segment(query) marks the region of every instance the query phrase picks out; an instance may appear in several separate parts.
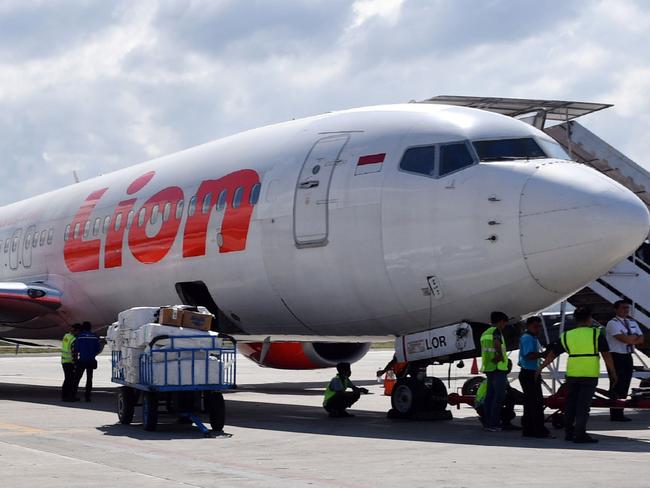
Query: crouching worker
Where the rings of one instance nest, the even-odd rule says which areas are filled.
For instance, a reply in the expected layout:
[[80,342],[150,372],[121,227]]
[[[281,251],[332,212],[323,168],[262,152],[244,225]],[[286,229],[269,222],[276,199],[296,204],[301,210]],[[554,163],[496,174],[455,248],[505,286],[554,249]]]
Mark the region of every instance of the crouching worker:
[[[336,366],[338,374],[331,380],[326,389],[323,404],[324,409],[329,413],[330,417],[351,417],[354,416],[345,410],[350,407],[359,400],[361,394],[368,394],[368,389],[356,387],[350,380],[351,370],[349,363],[340,363]],[[349,387],[352,391],[346,391]]]
[[[512,424],[512,420],[514,420],[516,416],[514,408],[516,404],[522,403],[523,399],[523,394],[506,383],[506,393],[499,412],[499,423],[501,430],[521,430],[518,426]],[[487,395],[488,383],[486,378],[480,385],[476,393],[474,403],[474,407],[482,424],[486,424],[484,404]],[[510,373],[512,368],[512,362],[508,359],[508,373]]]

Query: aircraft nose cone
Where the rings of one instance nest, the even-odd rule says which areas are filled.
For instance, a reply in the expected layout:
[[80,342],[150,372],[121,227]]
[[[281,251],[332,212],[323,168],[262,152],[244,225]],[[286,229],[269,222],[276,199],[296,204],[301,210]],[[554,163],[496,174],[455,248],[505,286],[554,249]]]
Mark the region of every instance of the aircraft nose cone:
[[539,167],[523,187],[520,203],[520,232],[523,255],[531,275],[545,289],[562,294],[571,293],[601,276],[636,250],[648,235],[650,228],[650,215],[645,204],[629,190],[609,178],[586,166],[575,163],[549,163]]

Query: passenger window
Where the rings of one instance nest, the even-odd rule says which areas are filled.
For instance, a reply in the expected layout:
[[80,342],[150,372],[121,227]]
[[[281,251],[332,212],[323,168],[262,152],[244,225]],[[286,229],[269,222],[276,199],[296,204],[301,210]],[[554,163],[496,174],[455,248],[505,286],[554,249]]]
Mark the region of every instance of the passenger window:
[[64,241],[68,241],[70,234],[71,227],[68,223],[68,225],[66,225],[64,233]]
[[250,195],[249,202],[251,205],[255,205],[258,203],[260,194],[261,185],[262,184],[258,183],[252,187]]
[[193,216],[195,214],[196,208],[197,196],[195,195],[196,196],[192,196],[189,202],[188,207],[188,214],[189,216]]
[[133,224],[135,213],[133,210],[130,210],[127,215],[126,229],[130,229]]
[[37,247],[37,246],[39,242],[39,234],[40,233],[36,232],[33,237],[32,246],[33,248]]
[[44,230],[42,232],[41,230],[39,245],[41,247],[45,245],[45,243],[47,236],[47,232],[48,231]]
[[54,235],[54,229],[52,228],[50,228],[47,237],[47,243],[48,245],[52,244]]
[[222,211],[226,207],[227,199],[227,190],[222,190],[219,195],[218,197],[217,204],[217,209],[218,211]]
[[[25,249],[27,249],[29,248],[31,244],[31,240],[32,236],[31,234],[27,234],[26,238],[25,239],[25,246],[24,244]],[[33,241],[37,242],[37,239],[36,239]]]
[[139,227],[143,226],[145,222],[146,212],[146,208],[144,207],[139,211],[138,215],[138,219],[137,223]]
[[155,225],[157,221],[159,212],[159,205],[157,204],[155,204],[152,210],[152,214],[150,219],[150,223],[153,225]]
[[74,227],[74,230],[73,237],[75,240],[79,238],[80,234],[80,224],[81,223],[77,222]]
[[114,224],[114,229],[116,232],[120,230],[122,219],[122,214],[121,212],[116,215],[116,216]]
[[407,149],[400,163],[400,169],[406,171],[429,176],[435,175],[436,147],[432,145],[432,146],[415,147],[413,148]]
[[440,153],[439,176],[444,176],[474,164],[474,161],[466,143],[457,143],[455,144],[448,144],[440,146]]
[[241,187],[237,187],[234,193],[233,198],[233,203],[232,201],[233,208],[238,208],[241,204],[243,193],[243,187],[239,186]]
[[167,202],[164,207],[163,214],[163,222],[167,222],[169,220],[171,212],[171,206],[172,206],[171,202]]
[[101,220],[100,218],[96,218],[94,222],[93,229],[93,235],[96,236],[99,234],[101,227]]
[[212,193],[208,193],[204,196],[202,206],[202,213],[208,213],[210,209],[211,205]]
[[5,242],[4,250],[6,254],[7,253],[8,253],[10,245],[10,241],[8,238]]
[[87,220],[84,225],[83,234],[83,238],[85,239],[89,237],[91,228],[91,224],[89,220]]
[[177,220],[180,220],[182,218],[184,206],[184,200],[179,200],[176,205],[176,209],[175,216]]
[[17,250],[18,246],[19,238],[17,237],[15,237],[12,244],[12,252],[15,252]]
[[110,227],[111,218],[110,216],[106,216],[103,221],[102,232],[104,234],[106,234],[108,231]]

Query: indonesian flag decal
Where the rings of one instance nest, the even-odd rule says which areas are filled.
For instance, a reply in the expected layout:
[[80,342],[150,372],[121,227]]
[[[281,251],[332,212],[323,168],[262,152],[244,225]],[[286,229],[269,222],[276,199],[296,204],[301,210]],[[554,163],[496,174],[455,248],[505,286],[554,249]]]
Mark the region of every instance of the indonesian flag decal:
[[379,154],[366,155],[359,157],[357,165],[355,172],[355,175],[359,175],[371,173],[380,172],[386,155],[384,152]]

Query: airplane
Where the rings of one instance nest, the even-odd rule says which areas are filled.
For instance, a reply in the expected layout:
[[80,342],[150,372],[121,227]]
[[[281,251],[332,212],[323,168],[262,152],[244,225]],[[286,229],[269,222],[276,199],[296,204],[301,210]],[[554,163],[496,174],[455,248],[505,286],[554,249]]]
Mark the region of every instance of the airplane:
[[120,311],[133,307],[179,303],[205,306],[217,316],[217,329],[241,339],[239,350],[263,366],[292,369],[330,367],[340,361],[356,362],[369,350],[370,342],[434,328],[462,320],[485,322],[493,309],[518,317],[543,309],[573,294],[634,252],[649,234],[650,216],[646,207],[631,191],[589,167],[574,162],[554,140],[533,126],[503,115],[466,107],[425,104],[395,104],[344,110],[258,128],[88,180],[0,208],[0,334],[18,338],[60,338],[69,324],[86,320],[98,325],[111,324]]

